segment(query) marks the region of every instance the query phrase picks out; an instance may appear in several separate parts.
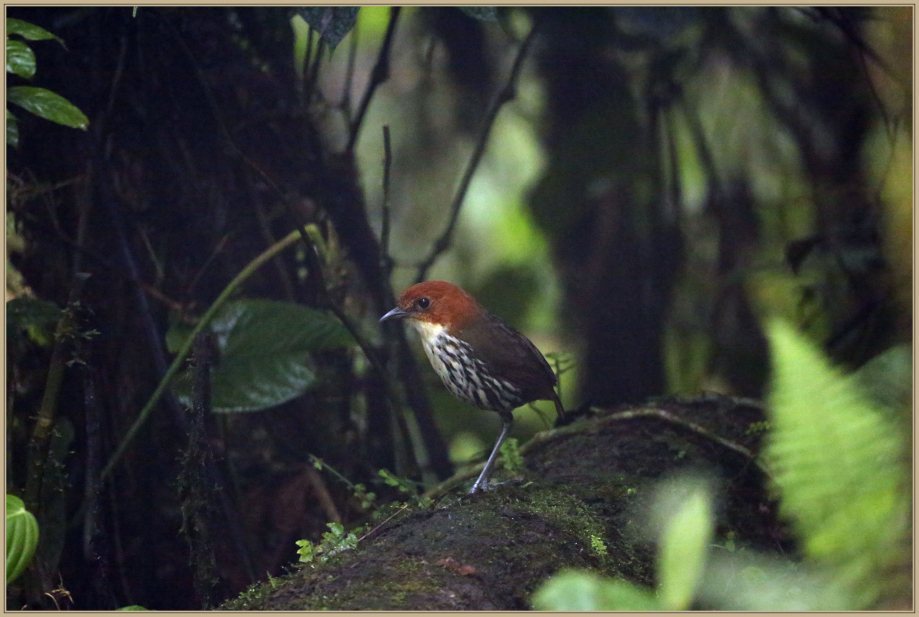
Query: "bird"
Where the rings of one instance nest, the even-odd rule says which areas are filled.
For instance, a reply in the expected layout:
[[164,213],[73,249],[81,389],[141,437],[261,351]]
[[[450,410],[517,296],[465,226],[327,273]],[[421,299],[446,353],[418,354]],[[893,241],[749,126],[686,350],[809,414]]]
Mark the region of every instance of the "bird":
[[499,449],[513,422],[513,410],[525,404],[539,400],[553,400],[559,418],[564,419],[565,411],[556,391],[557,377],[542,354],[528,338],[489,312],[470,294],[455,284],[444,281],[425,281],[411,286],[403,292],[395,307],[380,318],[380,322],[396,319],[407,319],[418,332],[431,365],[449,391],[463,402],[485,410],[497,412],[502,419],[503,427],[480,475],[470,490],[471,494],[486,486]]

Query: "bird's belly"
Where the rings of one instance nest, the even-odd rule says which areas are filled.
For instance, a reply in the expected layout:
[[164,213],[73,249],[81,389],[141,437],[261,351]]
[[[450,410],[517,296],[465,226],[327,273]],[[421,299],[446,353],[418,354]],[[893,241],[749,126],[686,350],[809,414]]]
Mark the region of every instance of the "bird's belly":
[[500,412],[510,411],[525,403],[518,388],[490,373],[482,362],[474,357],[474,352],[464,343],[442,332],[439,336],[423,340],[425,352],[432,366],[441,378],[445,386],[453,395],[467,403],[482,409]]

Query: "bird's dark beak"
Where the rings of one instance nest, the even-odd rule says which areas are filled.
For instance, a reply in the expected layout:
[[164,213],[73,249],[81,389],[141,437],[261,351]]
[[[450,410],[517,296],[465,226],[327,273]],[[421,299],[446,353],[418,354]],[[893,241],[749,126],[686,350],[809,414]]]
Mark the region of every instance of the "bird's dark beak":
[[384,315],[379,321],[381,323],[388,320],[405,318],[411,315],[411,313],[400,308],[396,307]]

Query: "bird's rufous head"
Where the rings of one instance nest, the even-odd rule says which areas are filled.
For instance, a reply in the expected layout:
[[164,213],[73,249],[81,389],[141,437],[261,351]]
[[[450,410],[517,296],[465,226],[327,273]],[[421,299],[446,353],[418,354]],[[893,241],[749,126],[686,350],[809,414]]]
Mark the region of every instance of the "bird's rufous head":
[[457,285],[443,281],[426,281],[412,286],[405,290],[397,302],[398,306],[383,316],[381,322],[392,319],[405,318],[441,326],[449,330],[462,328],[468,320],[478,315],[482,310],[474,298]]

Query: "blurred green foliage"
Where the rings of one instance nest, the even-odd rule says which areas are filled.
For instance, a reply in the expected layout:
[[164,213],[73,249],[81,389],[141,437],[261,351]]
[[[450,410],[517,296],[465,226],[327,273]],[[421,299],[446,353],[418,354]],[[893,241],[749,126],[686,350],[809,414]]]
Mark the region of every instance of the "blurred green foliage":
[[551,578],[533,596],[533,607],[540,610],[682,610],[694,601],[718,610],[863,610],[877,608],[909,594],[908,579],[890,574],[910,564],[909,529],[910,511],[908,450],[903,438],[903,427],[894,423],[894,412],[909,406],[904,396],[883,400],[867,396],[864,385],[867,376],[882,373],[905,375],[906,355],[898,349],[863,373],[846,375],[832,366],[813,344],[781,319],[773,319],[767,327],[773,355],[773,376],[769,403],[771,428],[764,457],[772,473],[773,484],[781,504],[780,513],[792,523],[803,543],[804,563],[749,552],[710,553],[705,566],[712,529],[712,496],[690,479],[674,480],[655,505],[652,517],[660,528],[657,594],[623,581],[611,581],[587,572],[565,572]]

